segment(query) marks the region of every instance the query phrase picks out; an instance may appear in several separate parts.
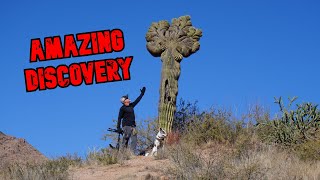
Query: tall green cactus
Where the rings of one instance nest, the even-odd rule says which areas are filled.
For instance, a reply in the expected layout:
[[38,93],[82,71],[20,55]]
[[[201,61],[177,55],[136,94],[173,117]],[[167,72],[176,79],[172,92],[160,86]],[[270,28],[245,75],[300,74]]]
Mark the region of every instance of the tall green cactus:
[[171,131],[173,122],[174,114],[176,110],[176,100],[178,93],[178,82],[180,74],[180,63],[183,57],[187,57],[196,52],[200,47],[199,39],[202,35],[202,31],[193,27],[189,16],[184,16],[172,19],[171,26],[168,21],[160,21],[156,23],[152,23],[146,35],[147,47],[148,51],[155,57],[161,57],[162,65],[161,79],[160,88],[160,97],[158,110],[159,114],[159,126],[166,130],[167,132]]

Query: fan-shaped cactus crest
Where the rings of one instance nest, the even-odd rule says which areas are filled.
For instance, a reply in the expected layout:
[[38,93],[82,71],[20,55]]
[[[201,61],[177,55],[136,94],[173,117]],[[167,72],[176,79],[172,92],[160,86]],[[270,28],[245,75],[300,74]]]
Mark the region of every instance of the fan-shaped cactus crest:
[[155,57],[161,57],[162,65],[161,79],[160,88],[159,113],[159,117],[158,122],[160,127],[164,128],[167,132],[171,132],[175,110],[176,112],[176,100],[178,93],[178,82],[180,74],[180,62],[182,61],[183,57],[187,57],[196,52],[200,47],[199,39],[202,35],[202,31],[193,27],[191,21],[190,16],[184,16],[172,19],[171,26],[168,21],[161,21],[154,23],[152,23],[146,35],[147,47],[148,51]]

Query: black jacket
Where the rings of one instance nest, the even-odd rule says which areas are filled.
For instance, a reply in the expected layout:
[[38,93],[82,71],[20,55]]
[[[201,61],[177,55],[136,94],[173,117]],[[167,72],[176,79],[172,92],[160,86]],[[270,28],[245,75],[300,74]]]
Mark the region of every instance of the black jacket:
[[122,127],[127,126],[136,126],[134,110],[134,107],[138,104],[142,97],[143,97],[144,93],[141,93],[137,99],[133,102],[128,105],[130,106],[127,106],[123,105],[120,109],[118,117],[117,127],[119,130],[121,122],[122,119]]

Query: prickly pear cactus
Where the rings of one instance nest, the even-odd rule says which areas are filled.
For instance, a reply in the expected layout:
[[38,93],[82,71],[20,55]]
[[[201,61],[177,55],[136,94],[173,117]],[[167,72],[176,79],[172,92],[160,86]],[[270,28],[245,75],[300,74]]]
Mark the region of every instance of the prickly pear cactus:
[[152,23],[146,35],[147,47],[148,51],[155,57],[160,57],[162,62],[162,67],[160,89],[160,97],[158,110],[159,114],[159,126],[166,130],[167,132],[171,132],[175,110],[176,112],[176,100],[178,93],[178,82],[180,74],[180,62],[182,61],[183,57],[187,57],[196,52],[200,47],[199,39],[202,35],[202,31],[193,27],[189,16],[184,16],[172,19],[171,26],[168,21],[161,21],[154,23]]

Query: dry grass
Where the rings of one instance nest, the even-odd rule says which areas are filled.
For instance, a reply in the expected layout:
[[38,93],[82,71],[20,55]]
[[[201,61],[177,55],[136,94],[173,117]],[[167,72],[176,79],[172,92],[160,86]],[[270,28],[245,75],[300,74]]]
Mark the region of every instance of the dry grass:
[[68,171],[70,167],[78,167],[92,165],[108,165],[117,163],[122,164],[127,160],[133,155],[130,150],[125,149],[120,151],[115,150],[111,149],[91,149],[87,154],[85,160],[75,154],[71,155],[68,154],[64,156],[53,159],[41,164],[25,164],[27,165],[15,164],[0,170],[0,179],[21,180],[64,180],[68,179],[69,175]]
[[58,160],[51,160],[47,162],[46,163],[34,165],[35,164],[30,164],[22,165],[16,164],[6,168],[1,171],[0,172],[0,179],[21,180],[45,180],[43,179],[50,180],[64,180],[68,178],[68,174],[67,169],[68,169],[68,165]]
[[119,164],[123,164],[124,161],[130,159],[131,156],[133,156],[133,153],[128,149],[122,149],[118,151],[119,150],[113,149],[108,149],[101,149],[99,150],[95,149],[91,150],[87,153],[86,160],[86,164],[91,165],[107,165],[119,163]]
[[[173,162],[173,166],[164,170],[164,174],[177,179],[288,179],[320,179],[320,136],[315,136],[317,139],[296,145],[289,148],[280,144],[268,142],[261,138],[261,133],[267,134],[270,133],[270,129],[262,129],[250,124],[244,124],[244,119],[236,120],[230,112],[222,109],[203,112],[199,114],[190,113],[193,116],[182,116],[187,123],[182,126],[179,133],[175,132],[169,134],[164,149],[159,150],[155,160],[169,159]],[[31,165],[24,167],[18,165],[9,168],[5,171],[0,172],[0,180],[1,178],[1,172],[4,179],[66,179],[68,176],[68,168],[72,166],[99,165],[106,165],[118,163],[122,164],[133,155],[129,150],[123,150],[119,151],[111,149],[94,149],[89,151],[84,161],[76,155],[72,156],[68,155],[54,160],[51,160],[44,164],[35,166]],[[140,137],[138,143],[139,149],[143,149],[153,142],[156,133],[155,120],[148,120],[148,126],[139,126]],[[265,120],[270,121],[268,113],[259,113],[261,109],[258,109],[254,112],[245,116],[251,120],[248,122],[262,122]],[[145,179],[159,179],[149,174]]]
[[[314,140],[296,147],[295,149],[289,148],[280,144],[270,144],[259,137],[261,130],[250,123],[261,121],[265,118],[269,121],[269,116],[265,113],[261,114],[257,111],[243,116],[250,118],[249,124],[245,124],[243,120],[238,120],[228,111],[216,109],[217,110],[206,111],[197,116],[185,117],[189,119],[185,129],[180,136],[178,144],[167,147],[166,157],[170,158],[174,164],[174,168],[167,170],[167,173],[179,179],[320,179],[320,163],[319,159],[320,155],[319,150],[320,145],[319,140]],[[269,133],[268,129],[264,129],[264,133]]]
[[169,170],[168,173],[179,179],[320,179],[320,161],[313,162],[309,161],[307,162],[302,160],[294,154],[291,153],[285,150],[280,149],[276,146],[260,144],[258,148],[246,149],[239,154],[239,150],[237,148],[228,146],[223,144],[210,144],[205,150],[204,148],[196,149],[192,146],[187,144],[180,144],[170,148],[169,158],[174,162],[174,168]]

